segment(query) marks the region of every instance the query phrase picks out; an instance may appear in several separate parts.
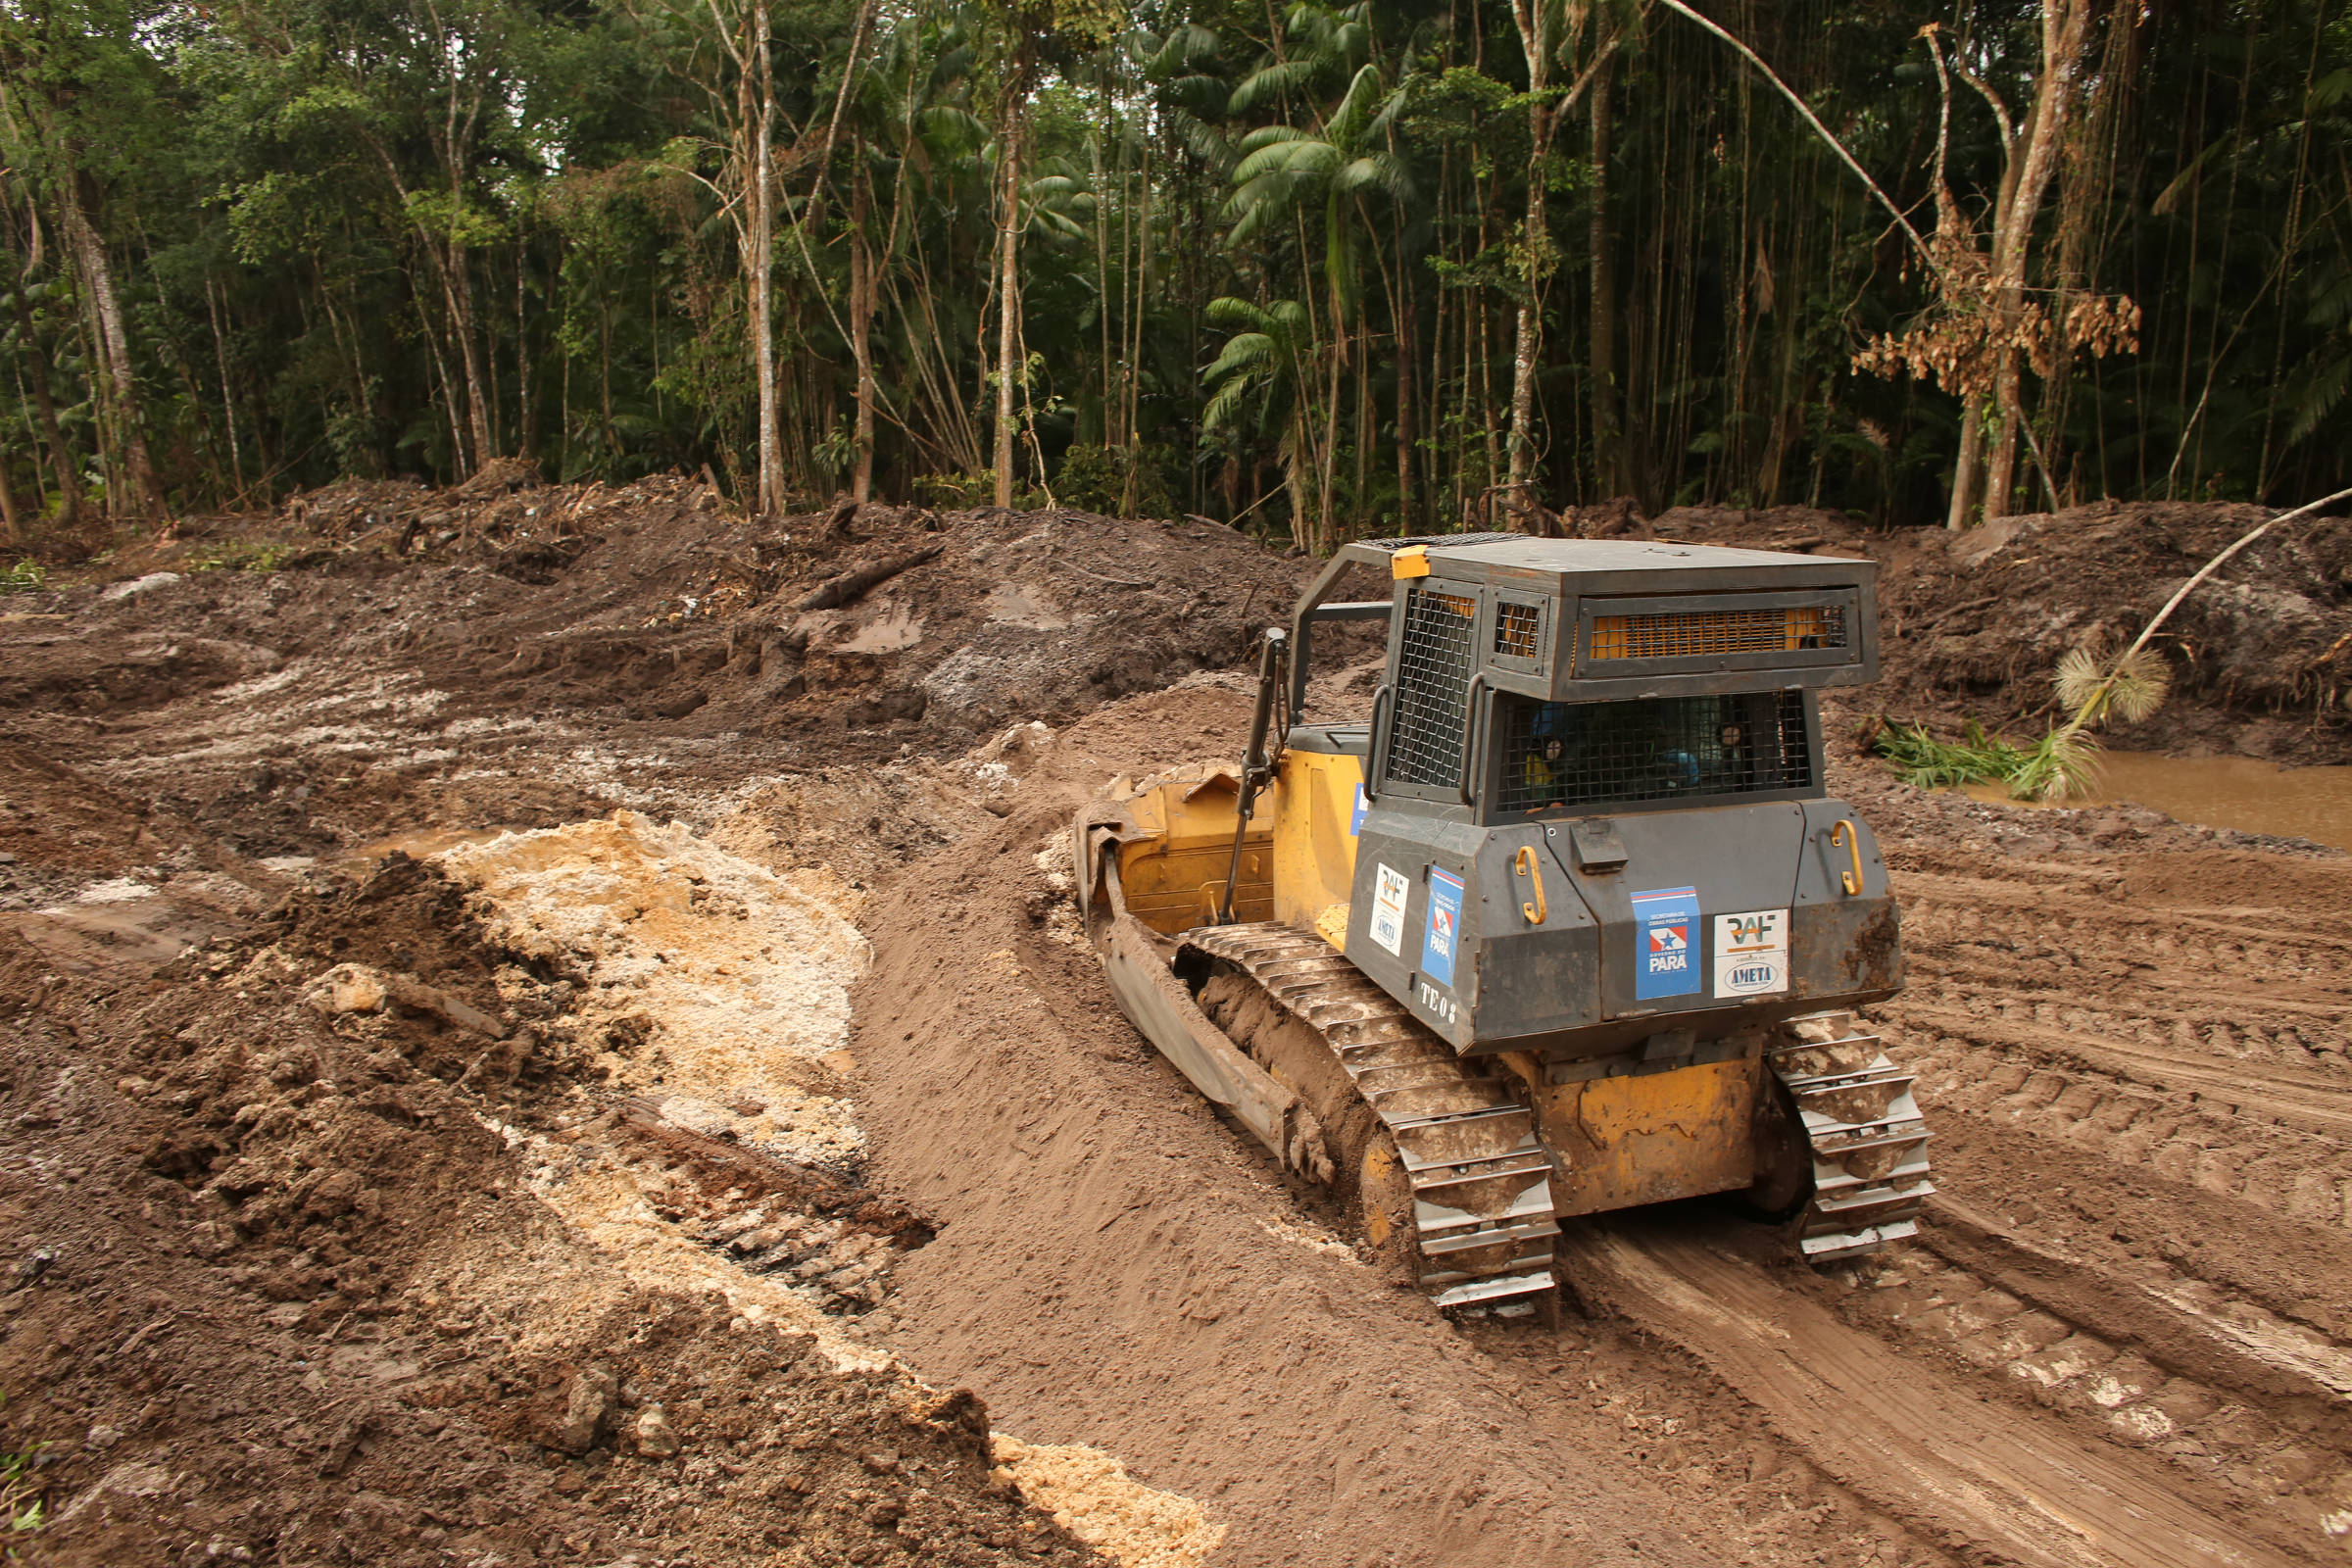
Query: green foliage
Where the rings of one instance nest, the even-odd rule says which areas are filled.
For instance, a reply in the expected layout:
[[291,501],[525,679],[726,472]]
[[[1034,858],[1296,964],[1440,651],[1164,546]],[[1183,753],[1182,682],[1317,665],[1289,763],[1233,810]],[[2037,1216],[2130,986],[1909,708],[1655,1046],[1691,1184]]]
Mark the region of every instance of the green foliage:
[[230,546],[220,551],[190,559],[183,568],[191,572],[230,570],[266,573],[281,570],[302,552],[300,547],[286,542],[271,541],[255,544]]
[[1887,724],[1880,729],[1872,748],[1886,759],[1900,778],[1920,789],[1939,789],[2004,780],[2020,765],[2024,753],[2001,738],[1987,736],[1975,719],[1969,719],[1959,742],[1937,740],[1922,725]]
[[[883,7],[844,91],[857,0],[610,0],[557,7],[513,0],[259,0],[228,10],[139,0],[64,0],[0,14],[0,469],[40,518],[75,500],[122,513],[135,430],[174,507],[245,506],[345,473],[457,479],[489,456],[527,455],[552,476],[613,480],[705,464],[738,491],[760,446],[740,119],[751,19],[770,24],[778,215],[773,253],[776,438],[793,492],[828,496],[858,465],[852,258],[870,259],[876,484],[886,497],[965,495],[992,450],[1003,156],[1019,110],[1020,473],[1024,493],[1239,517],[1323,547],[1353,532],[1478,521],[1505,446],[1520,307],[1535,306],[1541,499],[1824,506],[1886,522],[1936,519],[1962,430],[1959,407],[1935,386],[1854,375],[1854,344],[1905,329],[1931,302],[1917,270],[1894,265],[1859,184],[1720,41],[1653,12],[1615,60],[1603,165],[1580,104],[1532,172],[1548,195],[1548,230],[1526,233],[1533,97],[1509,8],[1297,0],[1273,11],[1062,0]],[[2052,367],[2033,404],[2056,483],[2079,494],[2296,497],[2352,481],[2352,31],[2327,0],[2255,0],[2239,13],[2153,7],[2119,50],[2095,22],[2078,125],[2106,128],[2076,148],[2034,246],[2033,289],[2131,295],[2145,313],[2140,352]],[[1811,0],[1737,24],[1890,189],[1916,189],[1937,95],[1915,35],[1949,5]],[[76,192],[109,259],[132,363],[125,410],[89,329],[100,299],[70,240],[65,195]],[[1981,213],[2002,188],[2001,147],[1981,96],[1953,100],[1948,173],[1961,210]],[[2012,107],[2030,102],[2040,68],[2038,27],[1989,12],[1971,32],[1972,67]],[[1546,96],[1564,95],[1616,6],[1569,8]],[[1600,387],[1615,403],[1620,458],[1605,463],[1593,432]],[[1609,374],[1590,368],[1596,317],[1621,326]],[[1616,298],[1592,300],[1594,236],[1615,264]],[[2126,674],[2102,705],[2125,717],[2140,677]]]
[[19,559],[5,571],[0,573],[0,593],[37,592],[45,587],[47,574],[44,567],[32,559]]
[[1169,455],[1161,448],[1111,447],[1073,443],[1065,451],[1054,484],[1055,498],[1065,507],[1110,514],[1162,518],[1174,516],[1179,510],[1170,498],[1164,474]]
[[1958,742],[1937,740],[1921,725],[1884,724],[1872,744],[1904,781],[1922,789],[1957,788],[1972,784],[2000,784],[2015,798],[2055,803],[2095,794],[2098,778],[2095,742],[2082,733],[2056,728],[2029,746],[2020,747],[1999,736],[1987,736],[1975,719],[1969,719]]
[[[995,505],[995,472],[993,468],[982,468],[962,473],[940,473],[918,476],[913,482],[914,495],[923,503],[939,510],[983,508]],[[1044,492],[1016,483],[1014,498],[1015,509],[1032,509],[1045,505]]]
[[[48,1523],[44,1490],[33,1478],[34,1468],[44,1444],[35,1444],[24,1449],[14,1452],[0,1452],[0,1517],[5,1517],[9,1535],[28,1535],[39,1531]],[[18,1553],[12,1544],[8,1549],[9,1560],[16,1561]]]

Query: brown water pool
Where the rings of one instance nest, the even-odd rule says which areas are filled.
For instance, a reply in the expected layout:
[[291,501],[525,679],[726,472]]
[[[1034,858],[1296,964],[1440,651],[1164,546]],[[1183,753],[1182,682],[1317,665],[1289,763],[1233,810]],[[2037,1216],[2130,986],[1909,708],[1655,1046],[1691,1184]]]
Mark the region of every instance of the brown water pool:
[[[2130,803],[2156,809],[2182,821],[2254,833],[2300,837],[2352,852],[2352,766],[2325,766],[2289,769],[2246,757],[2174,758],[2158,754],[2110,751],[2101,754],[2099,792],[2088,800],[2064,803],[2070,807]],[[1968,792],[1977,799],[2007,805],[2038,805],[2012,800],[2002,785],[1971,785]]]

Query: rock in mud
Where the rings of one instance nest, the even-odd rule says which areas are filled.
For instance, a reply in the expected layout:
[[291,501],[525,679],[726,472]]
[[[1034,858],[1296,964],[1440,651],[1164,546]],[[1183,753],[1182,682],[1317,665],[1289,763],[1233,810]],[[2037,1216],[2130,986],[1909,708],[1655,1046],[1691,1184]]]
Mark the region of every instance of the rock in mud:
[[586,1452],[608,1426],[617,1402],[618,1383],[612,1371],[601,1365],[591,1365],[576,1373],[569,1385],[563,1423],[557,1430],[553,1446],[575,1455]]
[[649,1404],[641,1411],[634,1425],[635,1449],[642,1456],[652,1458],[667,1458],[679,1452],[682,1444],[661,1404]]

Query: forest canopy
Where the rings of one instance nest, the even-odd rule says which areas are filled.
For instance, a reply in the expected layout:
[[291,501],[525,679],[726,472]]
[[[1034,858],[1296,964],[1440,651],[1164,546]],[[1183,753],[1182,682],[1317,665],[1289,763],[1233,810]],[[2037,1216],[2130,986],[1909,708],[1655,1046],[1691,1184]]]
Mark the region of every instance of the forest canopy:
[[2352,14],[2336,0],[0,0],[0,518],[18,549],[77,549],[194,511],[249,508],[344,474],[456,481],[510,457],[567,480],[704,470],[747,507],[774,514],[836,496],[1209,514],[1325,550],[1346,536],[1517,524],[1583,504],[1821,505],[1884,522],[1966,521],[2099,498],[2214,497],[2291,505],[2352,482]]

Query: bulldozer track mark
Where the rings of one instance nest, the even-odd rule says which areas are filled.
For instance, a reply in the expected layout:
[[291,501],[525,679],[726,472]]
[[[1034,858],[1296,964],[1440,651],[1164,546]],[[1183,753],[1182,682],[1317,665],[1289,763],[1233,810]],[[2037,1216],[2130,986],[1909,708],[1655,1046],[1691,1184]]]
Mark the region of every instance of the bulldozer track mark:
[[1985,929],[1986,918],[1999,920],[1993,932],[2013,938],[2075,935],[2086,930],[2135,930],[2153,933],[2156,953],[2195,956],[2207,942],[2234,943],[2240,952],[2249,949],[2278,953],[2315,950],[2337,955],[2352,954],[2352,936],[2305,927],[2284,938],[2293,914],[2288,909],[2249,909],[2230,912],[2275,917],[2276,924],[2253,924],[2171,906],[2137,908],[2129,904],[2047,891],[2029,884],[1907,872],[1900,877],[1906,926],[1924,922],[1932,935],[1944,935],[1937,927],[1972,932]]
[[2057,1002],[2045,991],[2017,988],[2012,973],[1946,962],[1934,953],[1913,956],[1914,982],[1935,980],[1939,991],[1974,1005],[2030,1009],[2034,1020],[2108,1031],[2122,1029],[2152,1045],[2164,1042],[2239,1060],[2269,1047],[2291,1065],[2352,1067],[2352,1031],[2343,1026],[2352,997],[2306,1003],[2279,998],[2269,993],[2230,995],[2226,1004],[2209,999],[2201,1004],[2180,1005],[2180,999],[2166,995],[2156,999],[2132,994],[2128,984],[2109,997]]
[[2148,1168],[2160,1177],[2263,1208],[2288,1219],[2334,1228],[2352,1228],[2352,1150],[2336,1137],[2230,1113],[2229,1106],[2245,1109],[2249,1097],[2233,1095],[2226,1104],[2169,1097],[2136,1083],[2024,1061],[1965,1037],[1922,1040],[1918,1064],[1937,1111],[1984,1120],[2067,1144],[2118,1165]]
[[[1535,1138],[1531,1113],[1484,1064],[1464,1060],[1320,939],[1275,922],[1198,929],[1182,938],[1180,947],[1244,973],[1291,1018],[1313,1032],[1332,1052],[1366,1106],[1379,1120],[1410,1184],[1412,1235],[1418,1282],[1442,1307],[1494,1303],[1551,1293],[1555,1219],[1550,1189],[1551,1159]],[[1317,1113],[1332,1121],[1336,1107],[1320,1106]]]
[[1899,1352],[1753,1268],[1716,1253],[1688,1229],[1663,1221],[1576,1228],[1561,1240],[1562,1271],[1584,1296],[1681,1345],[1764,1411],[1772,1426],[1834,1477],[1895,1514],[1953,1532],[2030,1568],[2243,1568],[2295,1560],[2280,1549],[2217,1519],[2180,1494],[2176,1479],[2129,1453],[2077,1436],[2047,1416],[2003,1402],[1987,1405],[1974,1388]]
[[[1990,1214],[1945,1193],[1933,1201],[1936,1225],[1922,1237],[1923,1246],[1955,1270],[1987,1281],[2071,1324],[2101,1323],[2109,1339],[2133,1341],[2169,1366],[2199,1365],[2209,1385],[2249,1400],[2314,1395],[2344,1407],[2344,1418],[2330,1430],[2329,1445],[2340,1452],[2352,1452],[2352,1348],[2205,1281],[2192,1278],[2132,1279],[2045,1239],[2027,1239]],[[2033,1380],[2046,1387],[2057,1381],[2034,1373]]]
[[[2278,1397],[2283,1367],[2271,1363],[2245,1368],[2264,1389],[2250,1390],[2210,1374],[2249,1344],[2223,1334],[2223,1324],[2085,1268],[2076,1283],[2100,1282],[2110,1294],[2050,1288],[2046,1275],[1984,1266],[1994,1251],[1953,1244],[1944,1224],[1972,1229],[1953,1207],[1938,1204],[1930,1251],[1910,1248],[1889,1255],[1884,1266],[1850,1282],[1840,1315],[1901,1346],[1922,1348],[1987,1378],[2021,1407],[2047,1409],[2116,1445],[2140,1451],[2199,1483],[2218,1462],[2274,1495],[2264,1527],[2289,1544],[2327,1540],[2331,1497],[2351,1479],[2338,1423],[2328,1433],[2288,1428],[2262,1406]],[[2155,1334],[2099,1333],[2083,1324],[2120,1321]],[[2209,1373],[2201,1378],[2177,1369],[2182,1351]],[[2035,1268],[2043,1271],[2054,1259],[2035,1250]],[[2311,1393],[2313,1381],[2299,1373],[2293,1379]],[[1950,1259],[1972,1253],[1978,1268]]]
[[2174,1095],[2184,1095],[2272,1118],[2283,1124],[2338,1142],[2352,1135],[2352,1099],[2345,1084],[2320,1073],[2283,1071],[2250,1059],[2217,1062],[2183,1057],[2181,1054],[2112,1036],[2093,1035],[2078,1029],[1986,1016],[1963,1009],[1904,1002],[1887,1005],[1895,1020],[1962,1039],[1989,1050],[2085,1069]]

